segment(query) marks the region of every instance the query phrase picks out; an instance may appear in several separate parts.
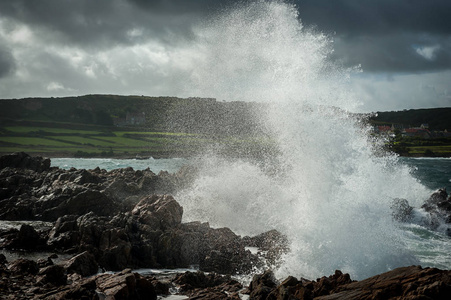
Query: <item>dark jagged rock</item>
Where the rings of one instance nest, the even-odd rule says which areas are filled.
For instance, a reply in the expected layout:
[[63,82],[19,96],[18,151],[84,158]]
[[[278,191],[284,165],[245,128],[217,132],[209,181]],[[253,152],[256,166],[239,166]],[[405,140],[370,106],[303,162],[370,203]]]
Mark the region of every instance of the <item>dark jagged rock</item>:
[[441,188],[443,189],[439,189],[431,195],[429,199],[426,200],[424,205],[426,209],[428,205],[437,205],[437,204],[447,200],[448,196],[447,192],[445,188]]
[[445,271],[433,268],[422,268],[417,266],[399,268],[367,279],[339,286],[334,289],[333,293],[328,296],[320,297],[318,299],[328,300],[335,299],[447,299],[451,293],[451,271]]
[[189,296],[192,299],[240,299],[238,292],[243,288],[242,284],[228,276],[223,276],[213,273],[207,274],[199,271],[197,272],[187,272],[177,275],[172,282],[179,287],[179,293]]
[[425,225],[434,230],[441,228],[447,235],[451,237],[451,195],[449,196],[444,188],[438,190],[431,195],[429,199],[426,200],[422,207],[425,211],[429,213],[429,218],[423,221],[424,225]]
[[97,275],[96,282],[97,289],[101,295],[108,299],[157,299],[157,295],[151,281],[136,273],[132,273],[130,269],[111,275]]
[[28,274],[35,275],[39,272],[39,268],[36,262],[32,260],[20,258],[10,263],[8,267],[11,272],[18,275],[21,274]]
[[51,284],[55,286],[59,286],[64,285],[67,283],[67,276],[65,270],[65,268],[59,265],[52,265],[40,269],[37,275],[37,279],[36,280],[38,285]]
[[[406,199],[394,199],[391,206],[393,218],[400,222],[407,222],[415,220],[420,225],[446,234],[451,237],[451,195],[449,195],[444,188],[436,191],[427,199],[421,207],[421,210],[425,210],[426,214],[419,214],[415,212],[414,207],[410,206]],[[420,208],[415,209],[419,210]]]
[[11,229],[5,232],[0,233],[0,235],[4,241],[0,245],[1,247],[12,250],[39,250],[45,243],[45,241],[32,226],[26,224],[22,224],[19,230],[15,229]]
[[16,168],[20,168],[29,169],[38,172],[42,172],[48,170],[50,167],[50,159],[44,159],[41,157],[35,158],[23,152],[13,153],[14,154],[5,155],[0,157],[0,170],[7,167]]
[[132,211],[132,214],[137,216],[141,223],[148,225],[153,228],[164,230],[175,227],[180,224],[182,219],[183,209],[173,197],[169,195],[158,196],[158,194],[143,198]]
[[98,265],[93,255],[86,251],[73,257],[65,263],[64,267],[67,273],[76,273],[84,277],[96,274],[98,271]]
[[[259,260],[269,257],[258,257],[245,249],[246,242],[227,228],[211,229],[207,223],[181,224],[183,209],[173,197],[167,194],[157,195],[155,191],[172,191],[178,186],[183,186],[192,180],[191,168],[183,168],[179,173],[171,174],[162,171],[157,175],[147,169],[135,171],[131,168],[119,169],[108,172],[100,169],[86,170],[52,168],[38,173],[30,169],[21,169],[14,163],[0,171],[0,185],[8,190],[3,193],[9,198],[0,199],[0,203],[4,209],[0,212],[0,219],[17,220],[48,220],[56,223],[49,233],[39,233],[39,239],[46,241],[40,246],[52,251],[62,251],[66,253],[79,253],[87,251],[93,254],[100,267],[109,270],[121,270],[128,267],[187,267],[191,265],[199,265],[202,270],[231,274],[247,271],[263,263]],[[280,251],[272,249],[282,241],[269,233],[260,246],[268,254]],[[19,235],[17,231],[1,233],[7,243]],[[14,239],[25,241],[37,240],[37,236],[30,231],[30,239]],[[39,161],[40,157],[28,159]],[[276,256],[271,254],[273,262]]]
[[6,256],[4,254],[0,253],[0,265],[5,265],[7,262]]
[[108,172],[99,169],[89,170],[78,170],[73,168],[69,170],[64,170],[54,167],[50,168],[50,160],[39,157],[32,157],[24,153],[19,153],[0,157],[0,204],[3,209],[0,212],[0,219],[7,220],[42,220],[53,221],[66,214],[73,214],[80,215],[92,211],[99,215],[112,216],[120,212],[132,209],[142,197],[157,193],[161,194],[172,193],[182,181],[177,174],[162,173],[161,176],[155,174],[148,169],[135,171],[131,168],[113,170]]
[[[48,220],[56,223],[51,229],[37,230],[26,224],[19,229],[0,230],[1,247],[18,248],[31,250],[44,249],[51,251],[80,254],[63,263],[53,263],[52,258],[41,259],[37,262],[21,259],[7,265],[6,258],[0,256],[0,298],[6,295],[26,299],[32,297],[50,299],[95,299],[106,297],[121,299],[142,299],[147,294],[156,299],[156,292],[167,294],[171,284],[178,285],[181,291],[193,299],[239,299],[238,291],[242,288],[240,284],[226,277],[213,274],[189,273],[168,284],[128,271],[111,274],[94,275],[99,267],[108,270],[122,270],[126,268],[137,268],[186,267],[197,264],[202,271],[227,274],[246,273],[259,266],[277,266],[280,258],[288,249],[288,242],[285,236],[274,230],[252,237],[240,237],[227,228],[211,228],[208,223],[194,222],[182,224],[183,209],[172,196],[166,194],[189,181],[189,175],[161,173],[156,175],[149,170],[136,171],[131,168],[121,169],[108,172],[100,169],[88,170],[49,168],[39,158],[17,155],[13,162],[3,163],[0,173],[0,219],[11,220]],[[427,297],[437,299],[450,292],[450,271],[411,267],[398,269],[357,283],[351,281],[349,276],[338,271],[332,276],[320,278],[314,281],[289,277],[279,284],[270,272],[255,276],[249,288],[250,299],[354,299]],[[443,189],[432,195],[423,208],[430,214],[432,220],[451,223],[451,199]],[[407,222],[413,210],[406,200],[398,200],[392,207],[395,219]],[[257,247],[261,251],[255,256],[245,247]]]
[[262,274],[258,275],[254,275],[249,287],[250,299],[267,299],[269,295],[276,287],[276,280],[272,271],[267,270]]
[[119,211],[121,207],[120,204],[115,201],[108,198],[104,193],[91,189],[87,189],[77,194],[62,201],[56,206],[43,211],[41,219],[47,221],[53,221],[63,215],[80,215],[92,212],[100,216],[112,216]]
[[157,299],[157,295],[151,278],[147,278],[127,270],[113,274],[101,274],[86,278],[78,278],[74,280],[66,280],[63,267],[55,265],[40,270],[36,276],[26,276],[20,279],[12,278],[7,279],[5,287],[0,290],[0,297],[3,299],[53,299],[57,300],[70,299],[125,299]]
[[313,299],[317,300],[362,299],[447,299],[451,293],[451,271],[432,268],[427,268],[423,269],[418,266],[409,266],[395,269],[391,271],[360,281],[352,281],[348,274],[344,274],[337,270],[333,276],[319,278],[315,281],[303,279],[299,280],[290,276],[280,284],[276,285],[275,281],[271,272],[265,272],[264,274],[255,276],[249,288],[250,294],[249,299],[263,300],[270,299]]
[[54,264],[51,258],[49,256],[48,258],[44,259],[46,258],[39,258],[37,261],[38,266],[39,268],[43,268],[54,265]]
[[47,242],[48,246],[54,249],[65,250],[76,247],[78,244],[80,239],[80,235],[78,231],[78,227],[77,220],[78,216],[74,215],[65,215],[57,219],[54,226],[49,233]]
[[319,300],[342,299],[448,299],[451,292],[451,271],[432,268],[422,268],[418,266],[403,267],[360,281],[352,281],[348,274],[344,274],[337,270],[333,275],[315,280],[300,279],[290,276],[278,283],[271,270],[259,275],[255,275],[247,291],[243,291],[243,286],[237,281],[228,276],[219,275],[214,273],[190,272],[175,275],[168,285],[166,280],[161,281],[151,276],[143,276],[132,272],[128,269],[113,274],[109,273],[100,274],[88,277],[77,275],[66,276],[64,269],[61,265],[53,265],[36,270],[36,262],[28,260],[18,260],[9,265],[9,269],[0,268],[1,277],[0,284],[0,298],[11,299],[21,298],[28,299],[32,295],[37,299],[97,299],[140,299],[157,299],[157,295],[168,295],[170,285],[177,288],[179,294],[187,296],[191,299],[240,299],[239,293],[249,293],[249,299],[271,300],[276,299],[315,299]]

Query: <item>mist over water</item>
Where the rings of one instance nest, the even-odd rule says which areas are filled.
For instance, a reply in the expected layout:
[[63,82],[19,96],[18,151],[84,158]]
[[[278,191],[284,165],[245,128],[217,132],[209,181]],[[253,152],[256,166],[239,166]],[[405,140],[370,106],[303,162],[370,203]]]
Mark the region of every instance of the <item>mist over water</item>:
[[240,235],[253,235],[275,228],[289,237],[291,251],[284,257],[282,265],[275,271],[278,277],[289,275],[311,278],[332,274],[336,268],[350,273],[353,279],[361,279],[400,266],[420,263],[408,250],[404,242],[404,233],[392,219],[390,205],[393,198],[406,198],[414,206],[426,199],[431,192],[412,177],[408,168],[400,164],[395,156],[375,154],[381,142],[369,136],[369,130],[362,121],[351,114],[359,105],[359,97],[350,90],[348,80],[353,72],[358,72],[359,68],[347,69],[328,59],[333,50],[333,39],[321,33],[303,26],[294,6],[281,2],[256,1],[222,13],[196,29],[198,55],[192,77],[194,90],[197,95],[216,98],[220,100],[240,100],[265,102],[267,109],[259,116],[277,146],[278,154],[268,161],[230,160],[211,153],[201,159],[199,176],[191,188],[181,192],[177,197],[184,209],[184,221],[198,220],[207,221],[214,227],[228,227]]

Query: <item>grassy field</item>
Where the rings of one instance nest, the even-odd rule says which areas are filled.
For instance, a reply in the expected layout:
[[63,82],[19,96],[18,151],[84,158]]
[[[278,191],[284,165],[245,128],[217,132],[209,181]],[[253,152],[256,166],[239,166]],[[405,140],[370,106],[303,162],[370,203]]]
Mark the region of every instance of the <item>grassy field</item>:
[[451,138],[438,138],[424,139],[416,137],[412,138],[406,137],[399,138],[399,137],[388,145],[391,150],[403,156],[410,156],[417,157],[421,156],[438,157],[451,157]]
[[[131,130],[121,130],[116,127],[107,128],[103,126],[89,128],[89,130],[78,129],[74,127],[70,128],[63,128],[56,122],[55,127],[43,126],[10,126],[0,127],[0,155],[20,151],[50,157],[145,157],[149,156],[156,157],[186,157],[200,153],[207,148],[213,146],[217,151],[221,151],[227,155],[246,156],[256,156],[274,151],[273,144],[268,138],[262,137],[210,136],[198,134],[190,134],[178,132],[163,132]],[[402,143],[396,142],[392,145],[394,151],[404,156],[426,156],[451,157],[451,145],[448,141],[415,139],[413,140],[403,139]]]
[[409,155],[412,156],[432,156],[447,157],[451,157],[451,145],[446,145],[448,146],[419,146],[407,147]]
[[19,133],[24,133],[29,134],[35,132],[39,133],[40,132],[48,133],[67,134],[82,134],[95,135],[103,133],[100,131],[90,131],[84,130],[70,129],[60,128],[38,127],[16,126],[5,126],[7,127],[3,127],[3,129],[10,132]]
[[[35,153],[40,153],[51,156],[134,156],[138,155],[153,156],[170,156],[172,152],[183,155],[183,151],[190,152],[189,143],[183,143],[184,138],[196,139],[196,135],[191,135],[180,133],[152,132],[140,131],[122,131],[116,130],[112,131],[98,130],[86,130],[59,128],[27,126],[7,126],[0,129],[0,153],[8,153],[20,151]],[[200,138],[198,142],[202,142]]]
[[210,145],[219,145],[227,151],[231,150],[235,151],[237,147],[248,144],[255,147],[255,141],[249,139],[208,137],[203,135],[172,132],[166,132],[118,130],[118,128],[110,128],[113,130],[107,130],[103,127],[98,130],[83,130],[54,127],[24,126],[5,126],[0,129],[0,154],[22,151],[52,157],[130,157],[141,156],[164,157],[186,157],[198,153]]

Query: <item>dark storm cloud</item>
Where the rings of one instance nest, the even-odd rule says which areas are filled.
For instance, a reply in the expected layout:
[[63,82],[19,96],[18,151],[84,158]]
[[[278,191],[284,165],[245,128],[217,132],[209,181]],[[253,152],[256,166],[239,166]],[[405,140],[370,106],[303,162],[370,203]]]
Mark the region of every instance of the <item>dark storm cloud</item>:
[[14,70],[15,66],[15,61],[13,56],[9,50],[2,46],[1,39],[0,41],[0,79],[8,75]]
[[[196,38],[202,39],[202,30],[212,24],[217,14],[250,2],[247,0],[0,0],[0,98],[30,96],[57,96],[92,93],[162,94],[183,95],[180,82],[187,82],[196,66],[191,64],[198,51]],[[361,65],[364,72],[356,79],[361,86],[355,86],[369,99],[389,105],[395,101],[404,107],[426,106],[425,102],[439,99],[443,105],[449,106],[449,82],[451,75],[451,0],[285,0],[297,7],[303,25],[325,33],[334,40],[333,58],[347,66]],[[412,91],[412,86],[431,86],[437,91],[436,96],[431,93]],[[414,104],[416,98],[424,104]]]
[[[348,65],[356,65],[361,64],[365,71],[382,71],[415,72],[451,69],[451,20],[450,16],[451,8],[451,1],[445,0],[424,1],[420,0],[404,0],[396,1],[388,0],[366,1],[344,0],[327,0],[321,1],[305,0],[296,2],[303,23],[308,26],[314,26],[323,32],[336,36],[335,57],[341,58]],[[425,49],[435,49],[430,56],[425,55]]]
[[[403,72],[451,69],[451,46],[449,41],[451,34],[451,0],[401,0],[397,1],[387,0],[362,1],[350,0],[294,0],[286,2],[297,4],[302,22],[308,26],[315,26],[320,30],[335,37],[336,41],[336,49],[335,56],[350,66],[361,64],[365,71],[399,71]],[[206,0],[95,0],[39,0],[5,0],[0,2],[0,15],[14,21],[28,24],[40,29],[42,37],[54,43],[75,45],[83,47],[106,48],[121,45],[130,45],[144,42],[150,39],[166,43],[181,43],[193,38],[192,25],[220,10],[224,9],[242,1]],[[433,56],[425,58],[421,49],[435,46]]]
[[[417,36],[405,33],[396,35],[376,36],[371,37],[365,36],[358,36],[350,38],[336,39],[334,58],[338,59],[343,61],[345,65],[352,65],[361,64],[364,71],[389,72],[413,72],[433,70],[437,71],[451,69],[451,38],[428,38],[426,42]],[[427,55],[428,51],[430,51],[430,55]]]
[[435,0],[431,1],[417,0],[400,0],[396,1],[390,0],[359,1],[353,0],[324,0],[320,1],[308,0],[296,1],[299,9],[302,20],[309,24],[317,24],[324,30],[341,32],[341,34],[352,35],[386,34],[388,32],[398,31],[425,32],[437,34],[451,34],[451,22],[449,16],[451,9],[451,1],[445,0]]
[[14,21],[36,26],[44,31],[48,39],[53,39],[53,42],[68,43],[93,47],[107,47],[117,44],[130,44],[137,43],[148,38],[169,42],[175,39],[182,39],[189,38],[191,33],[191,26],[199,17],[209,13],[218,6],[217,1],[200,0],[196,1],[164,1],[114,0],[63,0],[59,1],[49,0],[32,1],[28,0],[7,0],[0,2],[0,16],[6,17]]

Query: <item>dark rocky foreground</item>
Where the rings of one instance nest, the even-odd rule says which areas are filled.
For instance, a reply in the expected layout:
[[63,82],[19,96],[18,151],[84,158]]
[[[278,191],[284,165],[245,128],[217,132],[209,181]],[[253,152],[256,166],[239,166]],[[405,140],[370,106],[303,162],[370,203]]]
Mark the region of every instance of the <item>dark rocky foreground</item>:
[[[175,191],[189,184],[196,171],[187,167],[175,174],[161,172],[157,175],[148,170],[138,171],[129,168],[110,171],[100,170],[64,170],[50,166],[48,159],[30,157],[25,152],[0,157],[0,220],[11,221],[12,226],[0,229],[0,246],[6,255],[0,255],[0,299],[156,299],[158,295],[167,295],[174,291],[194,299],[240,299],[240,294],[248,294],[250,299],[446,299],[451,295],[451,271],[417,267],[400,268],[359,282],[352,281],[349,276],[338,271],[333,275],[312,281],[290,277],[278,283],[270,271],[255,276],[247,288],[229,276],[239,274],[250,274],[257,268],[276,266],[280,255],[287,250],[287,240],[278,231],[270,231],[254,237],[240,237],[227,228],[213,229],[206,222],[181,223],[183,209],[171,195]],[[200,271],[162,277],[138,274],[130,269],[147,268],[179,268],[197,265]],[[38,259],[9,259],[8,253],[47,253]],[[431,213],[440,209],[441,218],[448,206],[440,201],[431,201]],[[402,205],[401,201],[394,216],[408,218],[409,207]],[[251,246],[263,250],[255,255],[245,248]],[[444,202],[451,200],[446,196]]]

